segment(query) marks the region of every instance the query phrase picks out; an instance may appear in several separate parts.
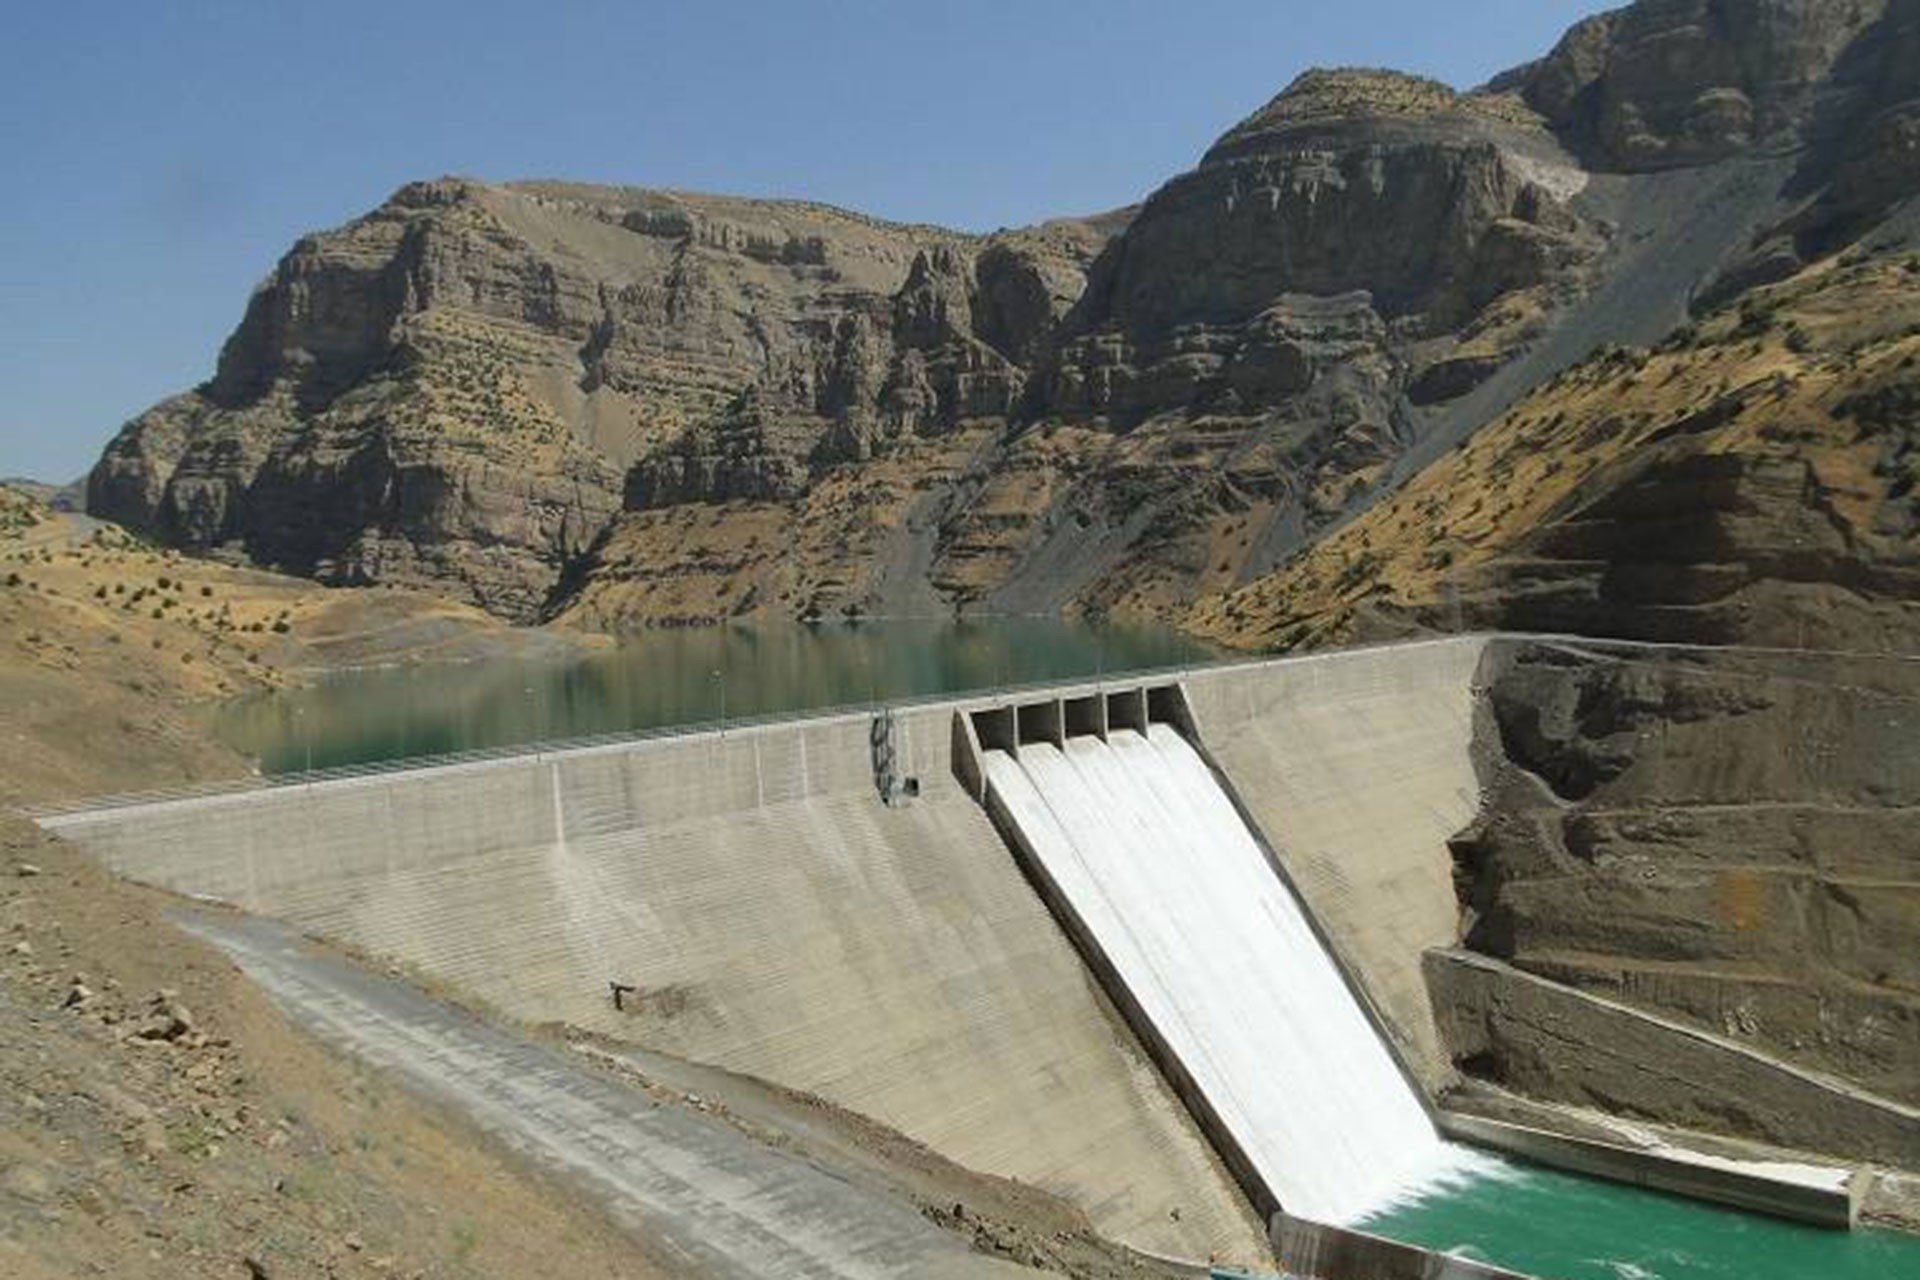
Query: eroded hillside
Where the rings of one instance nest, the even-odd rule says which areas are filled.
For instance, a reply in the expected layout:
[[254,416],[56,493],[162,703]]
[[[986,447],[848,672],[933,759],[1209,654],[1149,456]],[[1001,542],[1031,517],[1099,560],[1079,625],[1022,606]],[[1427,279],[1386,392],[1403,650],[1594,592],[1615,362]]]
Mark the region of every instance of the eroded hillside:
[[1613,348],[1553,380],[1393,494],[1268,577],[1197,605],[1190,621],[1205,633],[1241,646],[1291,646],[1422,628],[1483,627],[1805,647],[1910,650],[1920,630],[1920,471],[1920,253],[1860,253],[1827,259],[1688,326],[1654,350]]
[[[1335,614],[1376,582],[1351,541],[1299,555],[1491,423],[1519,475],[1552,464],[1563,478],[1656,441],[1622,421],[1720,403],[1773,371],[1797,381],[1778,406],[1827,416],[1841,398],[1874,393],[1878,357],[1822,319],[1810,290],[1837,255],[1898,263],[1907,203],[1920,188],[1920,0],[1651,0],[1580,23],[1547,56],[1470,93],[1384,70],[1309,71],[1133,209],[984,235],[884,222],[823,205],[560,183],[417,182],[351,225],[302,239],[256,293],[210,381],[128,423],[91,475],[96,510],[160,540],[338,583],[396,583],[444,593],[516,621],[557,618],[591,628],[851,614],[1069,610],[1180,620],[1204,596],[1195,624],[1236,644],[1338,633]],[[1693,314],[1719,362],[1663,351],[1650,388],[1551,381],[1604,347],[1656,344]],[[1494,510],[1444,512],[1427,484],[1419,554],[1475,565],[1493,542],[1452,546]],[[1718,316],[1742,305],[1809,308],[1795,351],[1758,321],[1731,343]],[[1500,517],[1508,543],[1565,483],[1544,483]],[[1329,599],[1289,601],[1307,579],[1264,577],[1291,558]],[[1822,444],[1777,436],[1773,462]]]

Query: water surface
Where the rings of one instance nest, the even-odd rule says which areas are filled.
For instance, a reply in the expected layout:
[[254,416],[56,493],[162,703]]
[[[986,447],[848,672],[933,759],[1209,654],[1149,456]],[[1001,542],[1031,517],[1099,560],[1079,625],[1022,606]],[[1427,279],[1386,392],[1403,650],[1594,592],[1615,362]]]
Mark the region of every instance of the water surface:
[[1880,1230],[1832,1231],[1516,1162],[1495,1173],[1390,1210],[1360,1224],[1362,1229],[1394,1239],[1460,1254],[1550,1280],[1920,1280],[1920,1237]]
[[259,759],[265,772],[288,772],[578,737],[965,692],[1004,685],[1203,662],[1218,655],[1195,640],[1167,630],[1094,625],[1050,617],[665,630],[632,636],[610,651],[569,659],[521,657],[357,670],[329,676],[314,686],[239,699],[216,712],[215,729],[222,740]]

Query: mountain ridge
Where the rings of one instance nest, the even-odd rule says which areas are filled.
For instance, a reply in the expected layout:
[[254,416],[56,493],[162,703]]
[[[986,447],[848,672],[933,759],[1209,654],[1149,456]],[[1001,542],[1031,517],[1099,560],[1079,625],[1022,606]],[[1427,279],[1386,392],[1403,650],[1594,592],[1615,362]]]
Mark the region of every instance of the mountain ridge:
[[166,541],[333,581],[435,586],[512,619],[606,627],[904,612],[1067,610],[1181,620],[1194,603],[1268,575],[1599,347],[1640,343],[1869,237],[1920,185],[1915,73],[1920,7],[1907,0],[1647,0],[1579,23],[1543,57],[1469,91],[1379,68],[1310,69],[1221,135],[1189,170],[1125,209],[986,233],[891,222],[826,204],[536,180],[412,182],[363,219],[300,240],[256,293],[211,382],[128,423],[89,478],[90,501],[106,515]]

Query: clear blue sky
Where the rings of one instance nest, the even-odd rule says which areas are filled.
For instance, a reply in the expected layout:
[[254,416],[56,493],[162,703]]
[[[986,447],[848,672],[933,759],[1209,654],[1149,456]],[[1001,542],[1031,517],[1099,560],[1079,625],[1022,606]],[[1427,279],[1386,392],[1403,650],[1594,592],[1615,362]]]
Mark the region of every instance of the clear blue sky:
[[426,1],[53,2],[11,5],[0,50],[0,473],[63,479],[82,473],[119,423],[155,400],[206,378],[251,289],[295,237],[364,212],[406,180],[451,172],[495,179],[539,176],[812,198],[891,217],[983,229],[1127,204],[1193,162],[1209,141],[1310,65],[1384,64],[1467,86],[1540,53],[1598,0],[1338,0],[1154,0],[845,0],[430,2]]

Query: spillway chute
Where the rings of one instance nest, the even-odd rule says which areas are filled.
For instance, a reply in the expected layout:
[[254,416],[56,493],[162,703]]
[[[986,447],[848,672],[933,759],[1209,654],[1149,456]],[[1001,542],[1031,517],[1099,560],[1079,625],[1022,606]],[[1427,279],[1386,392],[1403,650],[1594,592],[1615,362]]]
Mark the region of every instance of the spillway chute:
[[1069,733],[1066,714],[1010,714],[979,732],[983,797],[1014,849],[1263,1215],[1279,1210],[1323,1222],[1350,1223],[1486,1162],[1442,1140],[1421,1099],[1218,776],[1178,722],[1184,718],[1178,698],[1149,689],[1142,697],[1108,705],[1098,732]]

